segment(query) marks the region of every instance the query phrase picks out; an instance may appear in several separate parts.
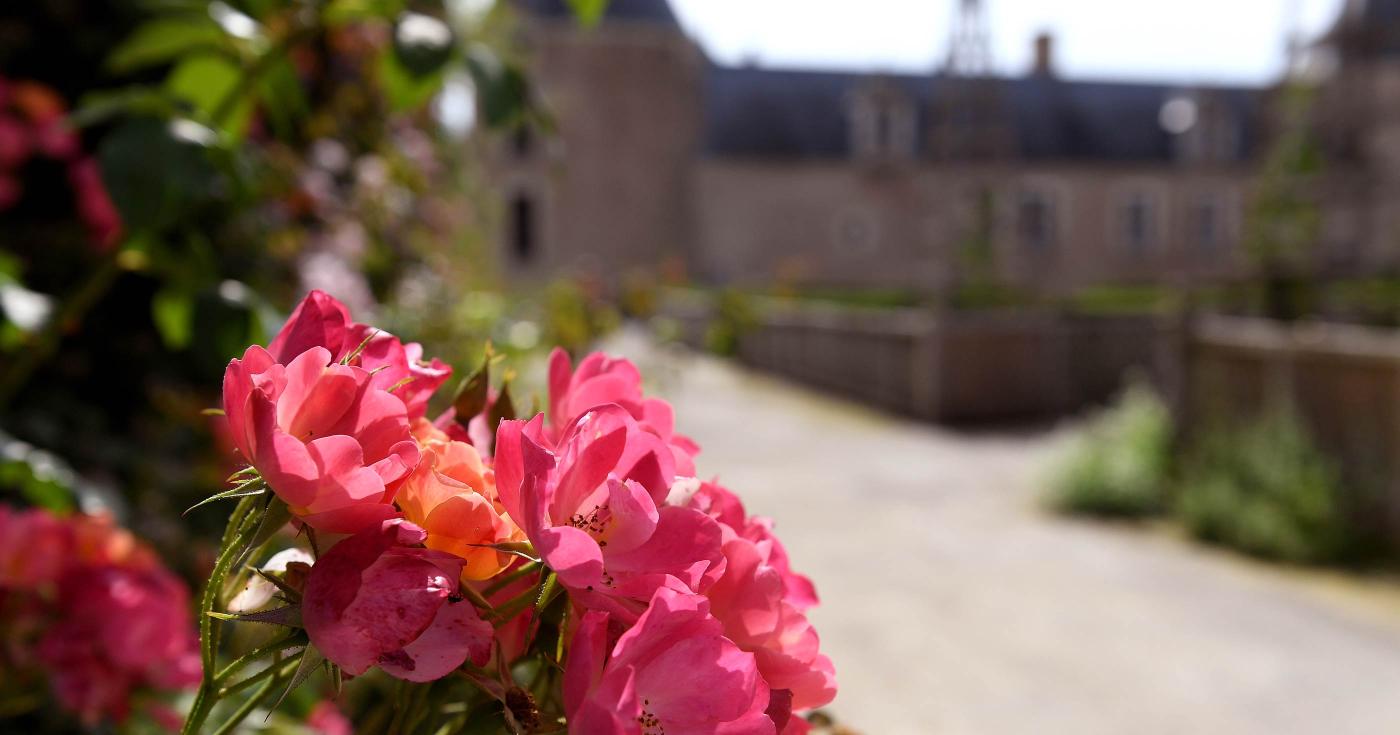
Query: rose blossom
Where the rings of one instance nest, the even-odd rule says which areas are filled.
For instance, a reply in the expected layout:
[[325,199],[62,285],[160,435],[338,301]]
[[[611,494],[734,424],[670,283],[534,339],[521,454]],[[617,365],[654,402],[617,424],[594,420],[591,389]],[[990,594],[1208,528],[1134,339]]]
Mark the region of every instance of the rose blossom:
[[615,404],[622,407],[647,431],[655,435],[670,448],[677,473],[683,476],[695,475],[694,458],[700,448],[687,437],[674,433],[674,420],[672,407],[663,400],[643,397],[640,373],[634,364],[626,359],[610,357],[600,352],[591,353],[579,363],[577,370],[572,370],[568,355],[562,348],[555,348],[549,357],[549,419],[552,438],[557,440],[570,425],[586,411],[602,404]]
[[664,733],[678,735],[722,732],[731,735],[771,735],[777,728],[765,711],[769,705],[769,689],[758,672],[754,657],[724,637],[720,622],[710,615],[706,598],[662,587],[655,593],[647,609],[608,652],[609,615],[601,610],[586,611],[571,642],[563,683],[564,702],[571,732],[604,735]]
[[404,345],[394,336],[351,322],[343,304],[321,291],[313,291],[302,301],[266,350],[255,345],[229,364],[224,381],[224,409],[235,446],[304,523],[324,532],[352,533],[397,515],[391,504],[398,485],[416,467],[420,455],[409,429],[411,420],[420,418],[433,391],[451,374],[442,362],[422,363],[419,344]]
[[374,665],[398,678],[416,682],[432,681],[448,674],[467,660],[483,666],[491,654],[492,626],[480,618],[472,604],[457,595],[463,560],[451,554],[419,547],[428,535],[420,528],[399,518],[365,530],[336,544],[315,563],[307,578],[302,601],[303,623],[310,639],[320,652],[351,675],[361,675]]
[[[137,691],[188,688],[200,679],[198,645],[189,609],[189,594],[181,581],[164,568],[153,552],[106,516],[55,516],[44,510],[15,511],[0,505],[0,599],[6,602],[0,628],[5,634],[3,647],[16,663],[33,662],[47,673],[58,701],[91,725],[103,719],[121,721],[130,713]],[[158,719],[163,714],[156,701],[144,701],[145,712]]]
[[407,519],[427,532],[426,547],[454,554],[464,560],[462,580],[482,580],[494,576],[510,564],[514,557],[487,547],[498,543],[523,540],[524,535],[509,518],[496,495],[493,472],[485,466],[477,450],[465,442],[437,439],[423,442],[423,459],[401,488],[397,500]]
[[622,618],[635,617],[656,589],[673,581],[690,591],[703,591],[722,571],[719,524],[694,509],[661,505],[648,488],[632,476],[658,477],[655,465],[670,454],[651,446],[656,437],[638,429],[634,420],[620,407],[609,405],[588,411],[563,435],[553,454],[543,447],[542,417],[528,421],[502,421],[497,433],[496,477],[502,503],[573,598],[589,607],[606,607]]

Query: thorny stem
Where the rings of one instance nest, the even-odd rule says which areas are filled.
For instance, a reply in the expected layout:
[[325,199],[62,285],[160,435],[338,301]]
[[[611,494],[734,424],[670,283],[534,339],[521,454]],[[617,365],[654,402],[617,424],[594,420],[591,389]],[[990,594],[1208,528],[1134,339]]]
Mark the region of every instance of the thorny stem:
[[301,647],[301,643],[291,642],[294,637],[293,635],[286,635],[253,650],[247,653],[230,663],[221,670],[215,678],[217,684],[226,683],[232,675],[250,663],[269,654],[295,647]]
[[274,676],[279,680],[286,674],[292,672],[300,662],[300,658],[295,657],[276,663],[249,677],[236,683],[218,690],[217,695],[219,699],[226,698],[246,689],[259,682]]
[[201,598],[198,624],[201,646],[202,680],[189,715],[182,729],[182,735],[194,735],[199,732],[217,700],[227,695],[216,689],[220,683],[215,671],[219,629],[210,614],[220,602],[229,570],[247,542],[247,535],[255,530],[266,507],[254,507],[265,498],[261,496],[248,496],[241,499],[232,514],[222,540],[220,552]]
[[230,735],[247,716],[273,692],[276,686],[282,679],[280,662],[269,668],[279,670],[278,674],[267,679],[264,684],[245,701],[239,707],[212,735]]

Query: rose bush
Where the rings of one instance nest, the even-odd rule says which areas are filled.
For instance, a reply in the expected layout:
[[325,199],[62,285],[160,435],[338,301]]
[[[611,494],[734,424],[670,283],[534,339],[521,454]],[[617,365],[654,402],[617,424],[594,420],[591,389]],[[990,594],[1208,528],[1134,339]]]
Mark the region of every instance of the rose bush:
[[[271,677],[299,682],[322,659],[341,677],[361,677],[376,669],[426,690],[398,689],[392,715],[403,731],[437,732],[443,726],[494,722],[512,732],[637,733],[801,733],[808,726],[796,712],[828,704],[836,693],[834,670],[804,612],[818,601],[811,581],[795,571],[769,520],[748,516],[737,496],[715,483],[695,479],[696,444],[675,431],[671,406],[643,392],[640,372],[631,362],[594,353],[574,367],[560,349],[549,358],[546,413],[515,417],[507,386],[490,387],[486,361],[435,421],[427,419],[428,404],[452,370],[440,361],[423,362],[422,348],[352,321],[344,306],[324,293],[312,292],[266,349],[254,345],[229,365],[224,384],[224,410],[238,454],[249,467],[234,476],[242,483],[222,496],[240,498],[203,604],[212,617],[279,624],[292,630],[269,650]],[[305,536],[310,552],[281,552],[245,584],[231,607],[222,600],[240,561],[261,550],[288,519]],[[221,693],[239,685],[222,675],[205,678],[185,732],[200,732]],[[216,657],[217,629],[210,623],[203,636],[205,661]]]
[[159,722],[169,714],[165,704],[153,695],[191,688],[200,681],[200,664],[187,587],[161,564],[151,550],[105,516],[57,516],[40,509],[15,511],[0,505],[0,678],[37,669],[47,680],[58,703],[88,724],[126,721],[136,708]]

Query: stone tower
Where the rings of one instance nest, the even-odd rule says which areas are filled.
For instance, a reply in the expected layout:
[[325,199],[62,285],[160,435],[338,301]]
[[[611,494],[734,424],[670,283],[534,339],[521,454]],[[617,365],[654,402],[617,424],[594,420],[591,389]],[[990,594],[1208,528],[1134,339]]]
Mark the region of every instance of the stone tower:
[[686,262],[691,242],[690,177],[697,151],[702,112],[703,55],[681,29],[666,0],[612,0],[602,20],[591,28],[580,28],[562,0],[521,0],[515,5],[520,12],[531,78],[555,129],[542,133],[521,132],[506,151],[502,179],[505,212],[502,242],[505,271],[526,280],[562,273],[579,274],[612,283],[631,269],[654,270],[665,262]]

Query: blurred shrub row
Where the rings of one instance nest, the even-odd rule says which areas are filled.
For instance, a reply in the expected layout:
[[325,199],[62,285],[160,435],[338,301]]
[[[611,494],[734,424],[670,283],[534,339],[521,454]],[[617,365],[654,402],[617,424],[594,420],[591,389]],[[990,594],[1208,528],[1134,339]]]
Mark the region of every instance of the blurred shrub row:
[[1239,424],[1214,426],[1184,442],[1177,437],[1169,410],[1151,389],[1134,383],[1115,404],[1098,416],[1064,457],[1053,478],[1049,503],[1060,511],[1093,516],[1138,519],[1165,517],[1178,521],[1192,536],[1261,557],[1296,563],[1350,563],[1373,557],[1377,546],[1357,521],[1357,496],[1344,485],[1336,466],[1315,444],[1296,412],[1286,405],[1276,405],[1255,418]]

